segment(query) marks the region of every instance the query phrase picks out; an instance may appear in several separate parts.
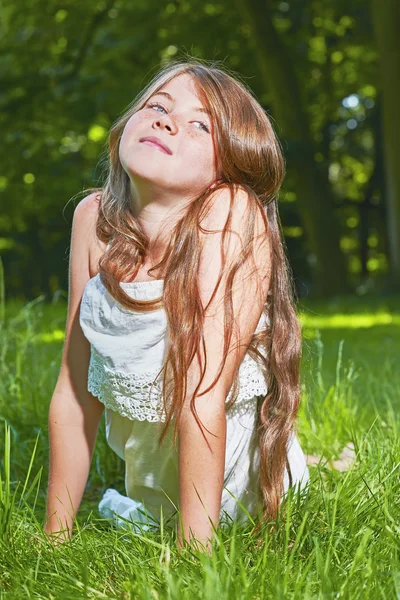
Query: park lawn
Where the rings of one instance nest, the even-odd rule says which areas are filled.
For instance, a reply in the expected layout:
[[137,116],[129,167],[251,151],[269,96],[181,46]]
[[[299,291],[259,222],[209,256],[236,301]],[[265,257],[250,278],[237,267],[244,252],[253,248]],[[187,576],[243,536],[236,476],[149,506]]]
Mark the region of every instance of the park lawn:
[[[44,515],[48,455],[47,414],[60,363],[66,307],[64,299],[49,305],[40,299],[25,306],[7,303],[1,337],[0,417],[10,428],[0,427],[0,447],[6,450],[1,464],[0,533],[0,598],[39,598],[70,599],[87,598],[160,599],[279,599],[336,598],[367,599],[400,597],[400,446],[399,442],[400,374],[397,364],[400,347],[400,297],[382,298],[338,298],[328,303],[302,302],[300,314],[304,340],[302,366],[303,391],[297,433],[305,453],[321,456],[320,464],[310,467],[311,483],[309,494],[289,494],[283,504],[276,535],[264,531],[256,538],[252,537],[253,523],[219,531],[212,557],[194,550],[177,553],[173,533],[167,526],[161,533],[140,536],[128,531],[115,530],[96,516],[97,504],[105,487],[124,489],[123,463],[105,444],[104,423],[100,429],[88,482],[72,541],[54,548],[40,533]],[[347,471],[334,470],[330,464],[349,442],[354,445],[357,460]]]

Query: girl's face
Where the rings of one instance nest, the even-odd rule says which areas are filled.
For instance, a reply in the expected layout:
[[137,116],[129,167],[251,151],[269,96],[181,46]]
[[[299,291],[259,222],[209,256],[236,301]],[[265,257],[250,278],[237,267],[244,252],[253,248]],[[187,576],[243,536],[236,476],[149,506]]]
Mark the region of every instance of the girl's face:
[[[211,118],[198,98],[191,75],[183,74],[173,79],[151,96],[142,109],[131,116],[125,127],[120,141],[119,156],[123,167],[133,183],[141,184],[145,181],[167,192],[188,198],[201,192],[217,178]],[[156,138],[165,148],[164,150],[157,145],[156,140],[147,140],[144,138]]]

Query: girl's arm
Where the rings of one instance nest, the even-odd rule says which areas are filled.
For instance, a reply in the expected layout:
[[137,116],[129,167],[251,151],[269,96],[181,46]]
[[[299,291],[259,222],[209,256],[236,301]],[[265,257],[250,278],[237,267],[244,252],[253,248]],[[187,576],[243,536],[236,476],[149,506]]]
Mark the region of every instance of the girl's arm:
[[50,452],[46,518],[44,530],[47,534],[66,530],[68,537],[71,536],[74,518],[79,508],[87,479],[99,423],[104,407],[94,396],[87,391],[87,379],[90,354],[90,346],[80,327],[79,320],[80,304],[85,286],[90,277],[89,262],[90,249],[95,231],[98,206],[94,193],[82,200],[75,209],[73,219],[70,252],[69,275],[69,297],[65,339],[60,371],[50,404],[48,420]]
[[[189,541],[192,537],[208,546],[212,535],[212,528],[211,521],[217,528],[219,518],[224,477],[226,442],[226,420],[224,404],[225,396],[220,394],[218,399],[215,397],[211,399],[215,406],[211,411],[206,405],[207,394],[196,401],[197,413],[204,427],[208,429],[214,436],[203,430],[210,447],[208,447],[193,416],[187,410],[180,420],[179,437],[179,485],[180,507],[182,523],[179,523],[178,534],[178,547],[184,546],[183,538]],[[200,409],[199,404],[204,398],[205,402]]]
[[[217,529],[219,518],[224,478],[226,443],[226,427],[225,402],[237,370],[244,356],[260,317],[267,298],[271,270],[270,247],[267,233],[262,215],[257,211],[253,234],[256,239],[249,257],[237,270],[232,284],[233,320],[232,336],[225,364],[217,384],[203,396],[196,397],[195,404],[198,416],[205,427],[203,431],[210,447],[206,443],[189,405],[190,400],[200,379],[199,361],[196,355],[187,372],[187,396],[179,423],[179,464],[180,508],[183,523],[178,526],[178,546],[193,537],[208,546],[213,530],[210,519]],[[199,291],[205,312],[204,339],[207,355],[207,366],[203,381],[197,394],[209,387],[219,371],[224,352],[224,294],[226,290],[227,276],[233,263],[238,259],[243,249],[248,223],[249,200],[246,192],[240,188],[236,193],[231,208],[229,189],[220,189],[211,199],[211,208],[202,223],[202,227],[212,232],[201,233],[202,244],[199,267]],[[225,240],[225,266],[218,289],[211,303],[207,306],[218,281],[222,264],[221,252],[222,232],[231,209],[231,221]],[[203,369],[205,364],[203,348],[201,348]]]

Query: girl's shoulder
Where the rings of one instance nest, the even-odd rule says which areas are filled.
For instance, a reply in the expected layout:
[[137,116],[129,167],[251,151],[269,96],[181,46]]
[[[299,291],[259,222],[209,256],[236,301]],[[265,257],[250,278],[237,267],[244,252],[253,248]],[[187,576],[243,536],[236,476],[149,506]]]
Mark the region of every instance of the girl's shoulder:
[[102,190],[95,190],[83,198],[76,206],[73,218],[79,220],[82,224],[82,229],[86,233],[88,245],[88,254],[90,277],[94,277],[99,272],[98,263],[106,248],[106,243],[100,240],[96,234],[96,229]]
[[84,197],[76,206],[75,211],[77,211],[85,214],[88,216],[93,215],[97,216],[102,195],[102,189],[96,189]]

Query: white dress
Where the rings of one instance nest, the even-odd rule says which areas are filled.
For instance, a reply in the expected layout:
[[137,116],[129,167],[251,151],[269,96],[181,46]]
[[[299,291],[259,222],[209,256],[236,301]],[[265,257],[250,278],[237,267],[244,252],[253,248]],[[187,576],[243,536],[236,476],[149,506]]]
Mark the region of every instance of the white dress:
[[[172,444],[173,423],[169,428],[161,446],[157,446],[160,427],[165,419],[162,409],[162,372],[153,386],[151,386],[163,365],[168,332],[165,308],[143,313],[126,309],[104,288],[99,274],[87,281],[80,307],[80,325],[92,348],[88,376],[88,390],[105,405],[106,436],[108,444],[125,462],[125,483],[127,498],[112,490],[107,490],[99,506],[102,516],[117,514],[143,522],[141,514],[136,509],[144,508],[158,522],[162,512],[163,518],[174,517],[178,503],[178,480],[177,453]],[[246,519],[246,510],[251,516],[258,513],[258,447],[255,432],[257,396],[267,394],[265,379],[258,364],[246,353],[239,368],[240,389],[236,402],[227,413],[227,434],[224,487],[222,497],[220,518],[226,517],[238,520]],[[310,479],[305,457],[294,431],[288,445],[288,456],[293,482],[303,488]],[[141,282],[121,282],[121,286],[129,296],[144,300],[159,298],[163,292],[163,279]],[[265,327],[265,315],[262,313],[256,331]],[[285,470],[284,491],[288,490],[289,478]],[[227,402],[231,396],[232,389],[227,396]]]

